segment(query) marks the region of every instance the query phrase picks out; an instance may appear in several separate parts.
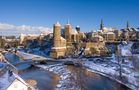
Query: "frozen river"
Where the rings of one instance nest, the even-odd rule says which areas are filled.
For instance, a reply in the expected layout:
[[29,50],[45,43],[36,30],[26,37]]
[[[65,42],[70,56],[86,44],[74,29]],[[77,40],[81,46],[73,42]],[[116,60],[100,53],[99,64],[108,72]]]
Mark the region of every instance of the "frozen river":
[[[72,66],[68,66],[65,68],[73,74],[73,78],[72,76],[71,81],[76,83],[82,90],[129,90],[128,88],[123,85],[120,84],[112,80],[98,74],[94,73],[91,72],[87,70],[80,67],[81,68],[79,68]],[[24,64],[21,66],[16,67],[20,69],[19,73],[23,79],[33,79],[37,81],[37,86],[39,90],[54,90],[59,80],[60,79],[58,75],[54,74],[53,72],[49,72],[49,71],[34,67],[30,67],[29,69],[29,65]],[[8,58],[11,63],[14,64],[20,62],[20,60],[16,55],[8,53],[9,54],[5,54],[6,58]],[[50,63],[53,64],[55,63]],[[25,68],[26,66],[26,70]]]

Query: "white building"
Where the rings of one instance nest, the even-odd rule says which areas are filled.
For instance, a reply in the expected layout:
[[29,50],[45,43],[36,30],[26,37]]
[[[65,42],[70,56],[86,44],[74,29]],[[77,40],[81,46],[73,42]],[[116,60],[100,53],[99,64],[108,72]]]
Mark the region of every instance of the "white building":
[[6,69],[8,68],[6,66],[8,65],[4,63],[0,63],[0,90],[34,90],[34,88],[32,87],[24,81],[21,77],[14,73]]

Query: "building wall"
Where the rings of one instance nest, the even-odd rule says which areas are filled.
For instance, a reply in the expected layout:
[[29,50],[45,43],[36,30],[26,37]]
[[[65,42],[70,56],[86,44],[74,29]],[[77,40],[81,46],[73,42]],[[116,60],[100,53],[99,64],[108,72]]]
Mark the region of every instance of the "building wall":
[[50,57],[55,58],[64,57],[66,52],[66,48],[64,47],[62,48],[52,48],[50,55]]
[[16,78],[11,85],[6,89],[9,90],[28,90],[28,86],[27,86],[18,80]]
[[53,37],[54,41],[53,44],[54,42],[54,47],[60,47],[60,43],[61,33],[61,26],[57,26],[55,24],[53,28],[54,28],[53,32],[54,30],[53,35],[54,39]]
[[121,32],[120,30],[116,30],[114,31],[115,35],[115,40],[120,40]]
[[107,42],[114,41],[115,41],[115,34],[109,34],[105,33],[107,34],[103,34],[104,40],[109,41]]
[[50,57],[55,58],[64,57],[66,52],[66,44],[67,44],[65,39],[62,37],[61,36],[61,26],[58,22],[57,24],[54,24],[53,29],[53,46],[51,50]]
[[65,30],[64,37],[66,39],[67,43],[71,42],[71,38],[72,28],[70,24],[66,24],[65,26]]

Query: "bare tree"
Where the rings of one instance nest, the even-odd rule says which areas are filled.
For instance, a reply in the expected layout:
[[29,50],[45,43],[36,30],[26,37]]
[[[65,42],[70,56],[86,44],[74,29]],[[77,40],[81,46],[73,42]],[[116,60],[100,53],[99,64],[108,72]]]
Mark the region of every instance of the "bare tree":
[[122,79],[122,70],[121,59],[125,59],[123,58],[122,58],[121,54],[121,50],[117,45],[116,55],[118,63],[116,64],[118,64],[118,68],[119,74],[120,79]]

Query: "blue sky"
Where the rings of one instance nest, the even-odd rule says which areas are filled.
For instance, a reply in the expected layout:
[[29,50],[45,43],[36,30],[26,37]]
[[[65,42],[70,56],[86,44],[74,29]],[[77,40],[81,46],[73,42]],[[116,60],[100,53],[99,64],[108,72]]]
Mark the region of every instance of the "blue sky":
[[63,27],[66,23],[68,19],[72,25],[74,29],[77,24],[81,27],[81,31],[87,31],[100,28],[99,27],[99,26],[101,18],[103,18],[105,26],[109,27],[124,28],[126,25],[126,21],[128,20],[131,26],[135,27],[139,27],[139,0],[0,0],[0,22],[5,23],[7,23],[17,25],[23,25],[42,26],[46,26],[51,28],[55,22],[59,21],[62,25]]

